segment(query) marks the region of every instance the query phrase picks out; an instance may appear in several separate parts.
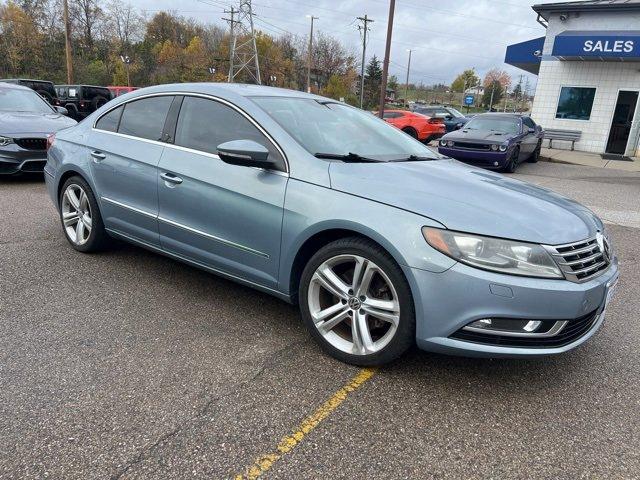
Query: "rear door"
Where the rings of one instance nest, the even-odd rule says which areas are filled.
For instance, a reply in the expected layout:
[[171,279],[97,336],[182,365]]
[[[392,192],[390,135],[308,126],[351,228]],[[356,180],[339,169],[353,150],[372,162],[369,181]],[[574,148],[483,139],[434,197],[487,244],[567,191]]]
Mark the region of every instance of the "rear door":
[[[229,103],[204,97],[186,96],[182,103],[175,133],[175,146],[168,145],[164,151],[158,168],[159,228],[162,247],[166,250],[249,281],[272,288],[277,285],[284,200],[288,177],[282,153],[250,119]],[[267,147],[270,157],[278,161],[278,171],[226,164],[217,155],[217,145],[232,140],[253,140]]]
[[159,246],[157,218],[158,210],[157,179],[157,166],[164,148],[162,139],[165,122],[174,98],[173,96],[155,96],[132,101],[111,110],[100,118],[93,129],[88,142],[93,177],[97,188],[103,219],[106,227],[119,233],[154,246]]

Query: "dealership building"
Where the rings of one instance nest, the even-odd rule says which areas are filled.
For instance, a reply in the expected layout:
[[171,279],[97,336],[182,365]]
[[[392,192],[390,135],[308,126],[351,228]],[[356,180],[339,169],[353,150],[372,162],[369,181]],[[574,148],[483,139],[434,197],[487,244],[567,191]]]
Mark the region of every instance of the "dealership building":
[[[640,103],[638,99],[640,91],[640,0],[590,0],[582,1],[542,4],[533,6],[537,19],[546,29],[546,36],[508,46],[505,62],[539,76],[531,116],[542,128],[557,130],[556,134],[574,138],[576,150],[605,154],[640,156]],[[573,142],[553,140],[553,148],[573,148]]]

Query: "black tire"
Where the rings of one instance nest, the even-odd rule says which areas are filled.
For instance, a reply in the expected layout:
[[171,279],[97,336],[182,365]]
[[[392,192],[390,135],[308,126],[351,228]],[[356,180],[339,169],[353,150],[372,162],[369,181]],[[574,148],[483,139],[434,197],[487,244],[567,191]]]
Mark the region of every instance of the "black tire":
[[508,162],[503,169],[504,174],[505,173],[514,173],[518,165],[518,162],[520,150],[519,147],[516,147],[513,152]]
[[92,107],[92,112],[96,110],[106,104],[108,100],[104,97],[100,96],[98,96],[93,99],[91,103]]
[[[88,183],[81,176],[74,176],[67,179],[60,190],[59,201],[59,216],[65,237],[73,248],[78,251],[85,253],[89,253],[101,251],[107,248],[110,244],[111,240],[105,229],[97,201]],[[68,187],[73,184],[80,186],[85,192],[90,206],[92,226],[90,234],[86,242],[80,245],[74,243],[67,233],[64,223],[62,213],[63,196]]]
[[541,150],[541,142],[539,142],[536,148],[532,154],[527,160],[530,163],[537,163],[539,159]]
[[[343,362],[359,366],[376,366],[388,363],[398,358],[415,344],[415,309],[410,287],[401,269],[392,257],[381,247],[370,240],[358,237],[348,237],[329,243],[316,252],[306,265],[301,277],[299,293],[299,305],[303,320],[312,337],[316,340],[325,352]],[[380,267],[391,281],[396,291],[400,308],[400,317],[396,332],[389,342],[379,351],[364,355],[359,355],[347,353],[335,347],[325,339],[315,326],[309,307],[308,295],[312,278],[318,267],[326,261],[338,255],[350,255],[348,254],[361,256],[373,262]]]
[[413,128],[409,127],[407,127],[402,130],[404,132],[413,138],[417,139],[418,137],[417,131]]

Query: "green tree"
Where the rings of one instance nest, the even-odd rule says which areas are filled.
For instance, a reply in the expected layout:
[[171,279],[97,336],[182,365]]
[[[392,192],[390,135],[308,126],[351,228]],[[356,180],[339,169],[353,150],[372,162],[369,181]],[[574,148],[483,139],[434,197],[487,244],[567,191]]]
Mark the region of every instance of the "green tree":
[[480,85],[480,79],[476,74],[474,69],[468,69],[458,75],[454,81],[451,85],[451,91],[456,92],[463,92],[467,89]]
[[364,103],[363,108],[368,109],[376,108],[378,104],[380,88],[381,88],[382,74],[381,61],[374,55],[366,67],[365,71],[364,94]]
[[388,88],[393,90],[397,90],[399,83],[398,79],[396,75],[390,75],[388,78],[387,84]]
[[495,80],[487,86],[485,86],[485,90],[482,99],[482,105],[489,109],[490,108],[498,104],[503,97],[505,90],[499,80]]

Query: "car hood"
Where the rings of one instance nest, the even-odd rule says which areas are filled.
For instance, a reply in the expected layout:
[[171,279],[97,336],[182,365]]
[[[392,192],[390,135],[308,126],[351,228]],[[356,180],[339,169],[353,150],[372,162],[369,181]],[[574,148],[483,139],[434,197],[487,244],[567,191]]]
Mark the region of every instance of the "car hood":
[[602,229],[602,223],[590,210],[576,202],[554,193],[549,190],[495,173],[468,166],[451,159],[422,162],[354,163],[333,162],[330,167],[331,188],[390,205],[430,218],[453,230],[552,245],[574,242],[594,236],[598,229]]
[[501,133],[485,130],[468,130],[464,128],[447,134],[444,138],[448,140],[459,141],[481,141],[502,142],[510,140],[518,135],[517,134],[507,133]]
[[14,134],[35,133],[46,134],[55,132],[63,128],[66,128],[76,124],[74,120],[56,113],[44,114],[24,112],[0,112],[0,134]]

